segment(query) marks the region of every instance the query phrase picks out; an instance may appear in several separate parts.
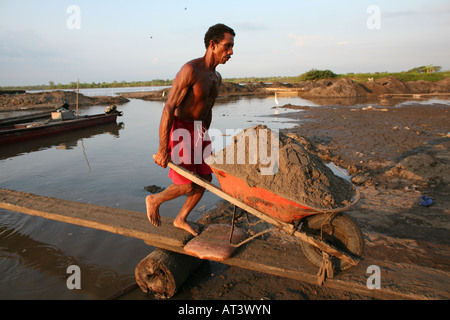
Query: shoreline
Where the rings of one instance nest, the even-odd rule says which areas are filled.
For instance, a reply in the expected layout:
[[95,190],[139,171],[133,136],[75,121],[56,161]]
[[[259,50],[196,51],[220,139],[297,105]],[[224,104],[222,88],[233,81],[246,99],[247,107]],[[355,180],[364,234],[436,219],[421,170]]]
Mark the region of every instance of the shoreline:
[[[261,83],[247,83],[243,85],[230,82],[223,82],[219,94],[218,101],[229,98],[242,97],[259,97],[281,94],[296,94],[301,98],[309,100],[320,105],[330,104],[330,98],[337,104],[342,99],[341,105],[350,105],[357,101],[377,102],[381,105],[394,105],[398,99],[424,99],[436,96],[443,98],[450,98],[450,77],[434,82],[420,80],[416,81],[403,82],[393,77],[388,77],[361,83],[357,83],[348,78],[312,80],[308,80],[297,83],[286,83],[276,82],[269,84]],[[76,92],[58,90],[36,93],[0,94],[0,112],[28,110],[43,110],[52,109],[66,102],[72,107],[76,102]],[[124,92],[112,97],[99,96],[95,97],[89,97],[79,94],[79,106],[123,104],[132,99],[141,99],[145,101],[166,101],[171,87],[157,91],[139,92]]]
[[[36,110],[43,111],[56,109],[66,103],[70,105],[70,109],[74,110],[77,102],[77,93],[70,91],[63,91],[60,90],[56,91],[33,93],[7,94],[0,95],[0,113],[16,111],[32,111]],[[82,94],[78,94],[78,103],[79,107],[102,105],[122,105],[130,100],[120,96],[101,96],[89,97]]]

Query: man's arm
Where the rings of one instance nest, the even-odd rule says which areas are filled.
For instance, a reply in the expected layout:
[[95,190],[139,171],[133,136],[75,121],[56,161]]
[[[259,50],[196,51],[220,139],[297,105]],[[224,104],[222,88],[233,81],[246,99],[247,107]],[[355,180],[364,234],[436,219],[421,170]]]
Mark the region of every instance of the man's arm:
[[188,63],[184,65],[176,76],[174,81],[167,101],[163,109],[160,123],[159,134],[159,148],[155,158],[155,163],[156,163],[164,168],[166,168],[170,159],[170,154],[168,153],[168,149],[171,129],[173,124],[175,111],[183,101],[190,87],[195,81],[195,72],[194,67]]
[[[212,108],[211,108],[208,113],[205,119],[205,126],[207,130],[210,128],[210,125],[212,121]],[[216,72],[216,73],[218,80],[218,93],[219,91],[221,86],[222,80],[221,74],[218,72]],[[215,98],[214,99],[215,101]]]

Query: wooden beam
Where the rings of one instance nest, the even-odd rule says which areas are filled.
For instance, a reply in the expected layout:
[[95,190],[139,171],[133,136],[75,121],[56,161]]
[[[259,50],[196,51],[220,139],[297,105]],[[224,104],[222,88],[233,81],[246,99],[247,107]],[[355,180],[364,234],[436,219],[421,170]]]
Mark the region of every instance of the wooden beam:
[[10,190],[0,189],[0,208],[12,211],[77,225],[100,230],[144,240],[148,244],[157,247],[173,251],[183,251],[182,248],[187,241],[192,237],[182,230],[172,226],[173,219],[168,217],[161,217],[162,223],[161,227],[156,228],[148,221],[145,213],[138,212],[83,203],[70,201]]
[[[144,240],[149,245],[176,252],[186,254],[182,247],[193,237],[187,232],[174,227],[172,218],[161,216],[162,223],[161,227],[155,227],[148,221],[145,213],[64,200],[11,190],[0,189],[0,209],[17,212],[96,229]],[[448,285],[449,272],[407,264],[403,264],[372,260],[362,262],[356,266],[327,280],[323,286],[329,288],[358,293],[366,296],[384,299],[449,299]],[[236,251],[233,257],[221,263],[314,284],[317,282],[316,274],[318,270],[303,256],[298,243],[282,241],[278,242],[255,239],[241,247]],[[387,271],[382,274],[381,289],[368,290],[366,282],[369,275],[366,273],[368,265],[376,265]],[[416,281],[410,281],[412,276]],[[420,288],[416,287],[420,282]]]

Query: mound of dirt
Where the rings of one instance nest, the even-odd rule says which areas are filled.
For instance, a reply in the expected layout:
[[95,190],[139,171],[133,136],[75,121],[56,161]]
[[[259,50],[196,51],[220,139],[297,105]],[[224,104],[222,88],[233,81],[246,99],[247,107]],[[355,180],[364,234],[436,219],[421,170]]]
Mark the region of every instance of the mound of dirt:
[[337,208],[345,206],[354,195],[355,191],[352,184],[334,174],[317,155],[310,153],[297,141],[282,133],[274,133],[263,124],[247,129],[235,136],[232,143],[224,149],[215,154],[207,160],[212,167],[244,180],[249,187],[258,186],[297,203],[324,210]]
[[219,95],[220,96],[230,97],[231,96],[254,95],[263,94],[267,94],[267,91],[265,89],[265,84],[261,82],[259,83],[248,83],[244,85],[228,82],[222,82]]
[[434,153],[421,153],[412,155],[404,159],[385,173],[388,176],[394,176],[403,178],[409,180],[431,184],[440,184],[442,183],[446,185],[450,184],[450,152],[446,149],[442,150],[442,151]]
[[407,82],[406,85],[412,94],[413,93],[446,93],[450,92],[450,78],[448,78],[435,82],[431,82],[422,80]]
[[359,84],[348,78],[344,78],[336,80],[321,80],[312,82],[305,82],[305,88],[310,90],[301,95],[302,97],[309,98],[347,98],[374,97],[387,94],[405,94],[428,93],[450,93],[450,79],[445,79],[435,82],[423,81],[423,80],[404,82],[394,77],[387,77],[378,79],[374,81],[369,81]]
[[[77,96],[76,92],[68,91],[54,91],[50,92],[30,93],[25,93],[13,95],[0,95],[0,111],[5,111],[21,109],[52,109],[60,106],[66,103],[73,108],[76,104]],[[98,105],[113,105],[111,104],[119,105],[129,101],[128,99],[120,96],[111,97],[107,96],[91,97],[84,96],[83,94],[78,94],[78,104],[80,107]]]
[[[259,95],[266,95],[270,93],[264,88],[266,87],[264,83],[250,83],[243,85],[238,84],[229,82],[222,82],[219,92],[219,97],[247,96],[250,95],[254,96]],[[166,100],[170,93],[171,88],[167,88],[152,92],[139,92],[121,93],[121,96],[128,98],[132,98],[141,99],[147,101],[162,101]]]
[[311,89],[311,90],[303,95],[305,97],[318,98],[347,97],[364,97],[368,95],[367,89],[363,86],[354,82],[353,80],[347,78],[343,78],[333,82],[329,80],[325,81],[323,80],[321,81],[322,85]]

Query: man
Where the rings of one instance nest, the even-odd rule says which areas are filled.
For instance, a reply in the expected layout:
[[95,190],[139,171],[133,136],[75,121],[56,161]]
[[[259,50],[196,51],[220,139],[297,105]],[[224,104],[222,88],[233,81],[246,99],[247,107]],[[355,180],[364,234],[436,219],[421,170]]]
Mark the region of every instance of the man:
[[[218,24],[209,28],[204,37],[206,52],[203,57],[187,62],[177,74],[172,86],[169,96],[162,113],[159,131],[159,149],[155,156],[155,163],[166,169],[170,160],[181,155],[182,162],[178,165],[196,173],[207,181],[212,181],[212,172],[210,168],[201,156],[201,161],[190,161],[195,157],[190,157],[184,148],[198,149],[196,143],[203,143],[201,150],[203,156],[203,151],[209,144],[203,140],[203,135],[210,125],[212,118],[212,108],[218,95],[222,79],[216,68],[220,64],[225,64],[233,54],[234,40],[235,33],[232,29],[222,24]],[[161,225],[159,210],[160,205],[165,202],[184,195],[188,195],[180,212],[173,222],[174,226],[185,230],[195,236],[199,233],[186,220],[191,211],[201,199],[205,190],[199,186],[170,169],[169,176],[173,181],[171,185],[160,193],[146,197],[147,216],[150,222],[156,226]],[[191,141],[177,141],[171,136],[179,129],[186,130],[190,133]],[[184,150],[182,155],[176,154],[175,150]],[[198,139],[194,142],[194,136]]]

